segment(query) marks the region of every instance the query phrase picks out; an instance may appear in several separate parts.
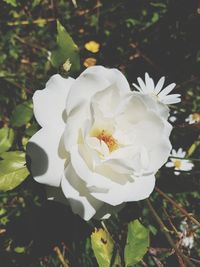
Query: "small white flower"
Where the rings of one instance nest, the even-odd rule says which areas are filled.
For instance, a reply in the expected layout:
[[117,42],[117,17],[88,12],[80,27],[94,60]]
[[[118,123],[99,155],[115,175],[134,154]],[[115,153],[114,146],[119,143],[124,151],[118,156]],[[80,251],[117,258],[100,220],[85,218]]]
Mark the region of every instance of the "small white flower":
[[177,111],[174,111],[172,115],[169,117],[169,121],[173,123],[173,122],[177,121],[177,115],[176,117]]
[[194,245],[194,238],[192,234],[191,236],[187,236],[182,239],[182,246],[183,246],[189,249],[193,249],[192,248]]
[[151,78],[150,77],[148,73],[145,73],[145,81],[143,81],[139,76],[137,79],[139,86],[137,84],[133,83],[133,86],[142,93],[151,95],[153,98],[157,98],[158,101],[166,105],[171,104],[179,103],[181,101],[180,96],[180,94],[174,94],[168,95],[174,88],[177,85],[174,83],[170,84],[166,87],[163,90],[163,86],[165,81],[165,77],[161,77],[157,84],[155,86],[153,79]]
[[166,167],[174,167],[174,173],[175,175],[179,175],[180,173],[180,171],[189,171],[193,169],[194,164],[189,161],[190,160],[184,159],[186,152],[181,148],[179,148],[178,151],[174,151],[176,150],[172,149],[172,153],[171,156],[173,157],[169,159],[172,161],[167,162]]
[[192,113],[194,114],[190,114],[185,120],[185,122],[188,122],[190,124],[199,123],[200,121],[200,114],[198,113]]
[[194,246],[194,241],[195,233],[194,233],[192,228],[191,230],[188,224],[185,220],[183,220],[180,225],[181,235],[181,245],[189,250],[191,250]]

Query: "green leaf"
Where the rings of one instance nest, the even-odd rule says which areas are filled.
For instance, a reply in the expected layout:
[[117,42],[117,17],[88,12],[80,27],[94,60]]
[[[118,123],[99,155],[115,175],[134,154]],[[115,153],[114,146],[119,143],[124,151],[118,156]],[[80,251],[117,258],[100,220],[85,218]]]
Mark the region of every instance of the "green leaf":
[[200,50],[198,50],[196,56],[196,61],[199,62],[200,62]]
[[62,65],[68,60],[72,65],[70,71],[73,72],[77,72],[80,68],[80,63],[79,50],[77,46],[74,42],[70,35],[69,35],[65,29],[60,23],[57,19],[57,45],[56,50],[52,51],[51,58],[50,57],[51,62],[54,67],[58,68]]
[[25,247],[23,247],[17,246],[19,247],[15,247],[14,251],[17,253],[22,254],[20,253],[25,253]]
[[28,123],[31,119],[33,115],[33,106],[32,101],[27,101],[21,104],[17,105],[13,112],[11,116],[10,122],[13,127],[20,127]]
[[14,131],[12,129],[5,127],[1,129],[0,130],[0,153],[4,152],[10,149],[13,143],[14,139]]
[[[92,249],[93,249],[96,259],[98,263],[99,267],[114,267],[121,266],[121,260],[118,251],[115,251],[114,246],[114,242],[112,238],[108,232],[101,228],[100,229],[96,229],[95,232],[92,233],[91,238]],[[114,260],[113,258],[114,256]]]
[[25,157],[25,153],[24,153],[20,151],[14,151],[10,152],[4,152],[0,157],[4,159],[0,161],[0,191],[6,191],[14,189],[16,187],[25,180],[26,177],[28,176],[29,172],[25,165],[26,162]]
[[9,4],[14,7],[17,7],[17,4],[16,0],[2,0],[6,3]]
[[138,220],[133,220],[135,221],[130,222],[128,226],[128,231],[126,244],[124,254],[125,262],[125,266],[132,266],[142,260],[143,257],[147,251],[147,249],[149,246],[149,230],[144,227]]

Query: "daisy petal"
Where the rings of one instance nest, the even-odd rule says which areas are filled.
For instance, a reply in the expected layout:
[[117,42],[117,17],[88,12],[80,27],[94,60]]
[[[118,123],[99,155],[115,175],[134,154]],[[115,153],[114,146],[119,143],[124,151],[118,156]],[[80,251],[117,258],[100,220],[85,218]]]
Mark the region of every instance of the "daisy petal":
[[176,85],[177,84],[173,83],[164,88],[160,94],[158,95],[161,97],[166,96],[173,90]]
[[139,91],[142,92],[141,88],[136,84],[134,83],[131,84]]
[[178,94],[171,94],[173,95],[166,96],[162,98],[159,97],[160,101],[164,103],[165,104],[173,104],[181,102],[180,95]]
[[137,80],[140,86],[141,90],[145,93],[149,92],[148,91],[144,82],[139,76],[137,79]]
[[156,86],[154,90],[155,94],[158,94],[162,89],[165,81],[165,77],[163,77],[165,76],[161,77]]
[[148,73],[145,73],[145,77],[146,89],[149,91],[153,92],[154,91],[154,87],[155,87],[153,79],[151,78],[150,77]]

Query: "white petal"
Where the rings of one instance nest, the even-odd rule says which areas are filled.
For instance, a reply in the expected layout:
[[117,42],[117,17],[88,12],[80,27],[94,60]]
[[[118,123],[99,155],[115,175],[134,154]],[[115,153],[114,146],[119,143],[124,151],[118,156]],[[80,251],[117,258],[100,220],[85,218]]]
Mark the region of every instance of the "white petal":
[[181,168],[179,168],[183,171],[188,171],[192,170],[192,169],[194,165],[194,164],[190,162],[187,160],[182,160]]
[[180,95],[178,94],[173,94],[160,98],[159,96],[159,100],[165,104],[173,104],[181,102]]
[[151,78],[150,77],[148,73],[145,73],[145,77],[146,87],[147,88],[149,92],[153,92],[154,91],[154,87],[155,87],[153,79]]
[[98,187],[100,191],[101,190],[105,192],[107,192],[108,189],[115,185],[116,184],[109,179],[109,178],[99,174],[90,169],[86,162],[87,162],[88,153],[83,154],[83,156],[81,156],[79,151],[78,146],[74,146],[71,150],[70,152],[71,158],[71,162],[74,169],[78,176],[86,183],[88,187]]
[[66,79],[61,77],[60,75],[56,74],[57,75],[53,75],[47,83],[45,89],[36,91],[33,96],[34,112],[35,117],[38,122],[42,127],[45,126],[58,124],[64,124],[64,119],[65,113],[64,115],[66,101],[70,88],[74,81],[74,79],[70,78]]
[[176,156],[182,158],[184,158],[186,154],[185,150],[184,152],[182,148],[179,148],[177,152],[176,151]]
[[167,87],[163,89],[159,95],[160,98],[167,95],[173,90],[176,85],[177,84],[173,83],[167,86]]
[[142,89],[143,93],[148,93],[149,91],[144,82],[139,76],[137,79],[137,80],[139,84],[141,89]]
[[87,68],[76,80],[71,89],[67,100],[66,109],[68,114],[73,110],[77,108],[80,104],[85,103],[87,104],[90,103],[90,100],[93,95],[98,92],[105,89],[110,85],[115,83],[117,87],[124,91],[129,92],[130,88],[126,79],[121,72],[115,69],[107,69],[103,67],[99,66],[95,66],[93,67]]
[[157,94],[162,90],[165,80],[165,77],[161,77],[156,86],[154,91],[156,95]]
[[135,201],[144,200],[142,199],[148,198],[152,191],[153,191],[155,184],[155,179],[154,175],[149,175],[151,176],[146,176],[134,178],[134,181],[130,182],[128,182],[124,185],[115,185],[117,186],[111,188],[108,193],[103,193],[99,192],[97,193],[91,192],[91,193],[94,197],[111,205],[115,206],[120,204],[124,202]]
[[176,151],[174,150],[176,149],[172,149],[172,153],[171,151],[172,156],[176,157],[177,155]]
[[72,209],[74,213],[79,215],[80,216],[85,220],[89,220],[94,216],[96,212],[103,204],[104,203],[100,201],[91,196],[90,193],[87,188],[85,183],[78,177],[73,168],[69,163],[65,170],[65,174],[62,179],[61,184],[62,189],[65,196],[69,201]]
[[160,144],[156,145],[149,153],[149,157],[150,161],[149,165],[150,165],[152,171],[156,171],[155,172],[165,164],[170,154],[171,149],[171,145],[170,141],[166,138],[166,139],[162,138],[160,141]]
[[110,85],[113,84],[117,84],[115,85],[123,91],[126,92],[130,92],[130,87],[128,82],[126,78],[118,69],[112,68],[111,69],[103,67],[104,66],[93,66],[91,67],[86,69],[87,73],[90,73],[97,74],[97,72],[100,77],[103,77],[108,80]]
[[119,87],[115,85],[117,84],[113,84],[104,90],[99,92],[94,95],[91,101],[92,103],[92,107],[94,111],[94,112],[98,109],[104,116],[109,117],[113,117],[117,111],[122,101],[122,97],[123,98],[128,94],[118,88]]
[[137,84],[133,83],[132,84],[138,91],[143,92],[142,90]]
[[174,163],[170,161],[171,162],[168,162],[164,165],[167,167],[171,167],[169,168],[174,167]]
[[64,147],[62,139],[62,129],[57,127],[51,128],[46,127],[39,130],[36,134],[31,137],[27,146],[27,154],[31,159],[31,172],[34,178],[37,182],[53,186],[59,186],[64,169],[64,164],[67,158],[67,154],[63,149]]

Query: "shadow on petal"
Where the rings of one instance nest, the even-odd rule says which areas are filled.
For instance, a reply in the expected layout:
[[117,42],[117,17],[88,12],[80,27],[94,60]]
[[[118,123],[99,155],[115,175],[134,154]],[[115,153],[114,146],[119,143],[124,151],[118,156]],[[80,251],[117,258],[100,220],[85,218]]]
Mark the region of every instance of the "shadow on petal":
[[48,165],[48,157],[45,151],[39,146],[35,143],[33,142],[29,142],[27,146],[27,153],[26,157],[27,167],[33,177],[42,175],[43,174],[47,171]]

